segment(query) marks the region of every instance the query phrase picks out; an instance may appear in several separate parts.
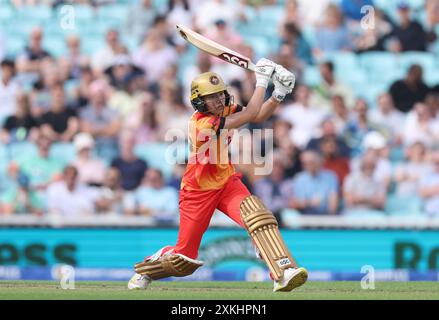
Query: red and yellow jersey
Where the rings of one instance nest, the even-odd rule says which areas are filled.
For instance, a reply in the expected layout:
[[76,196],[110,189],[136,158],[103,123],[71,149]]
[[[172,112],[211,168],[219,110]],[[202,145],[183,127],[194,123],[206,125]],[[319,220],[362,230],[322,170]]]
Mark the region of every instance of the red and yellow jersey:
[[223,130],[225,122],[225,118],[231,114],[242,111],[242,106],[234,104],[233,105],[225,107],[223,113],[219,116],[199,112],[195,112],[192,116],[189,123],[189,132],[190,154],[189,161],[184,175],[182,179],[181,188],[188,190],[208,190],[221,189],[230,177],[235,172],[228,155],[228,148],[233,136],[233,130]]

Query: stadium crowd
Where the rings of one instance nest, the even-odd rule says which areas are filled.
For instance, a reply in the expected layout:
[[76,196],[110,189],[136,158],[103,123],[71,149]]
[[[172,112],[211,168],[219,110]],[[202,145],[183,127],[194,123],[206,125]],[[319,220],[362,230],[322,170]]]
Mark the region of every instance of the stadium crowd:
[[[278,215],[285,209],[302,214],[406,214],[439,215],[439,96],[439,62],[434,57],[439,53],[436,32],[439,21],[439,0],[411,1],[387,1],[393,8],[381,1],[365,0],[312,1],[302,0],[250,0],[236,1],[216,0],[122,1],[0,0],[0,17],[16,21],[12,28],[0,22],[0,123],[0,215],[21,214],[75,216],[98,214],[139,215],[151,216],[160,221],[173,221],[178,214],[178,188],[185,164],[178,164],[167,171],[153,159],[159,156],[152,148],[165,144],[166,133],[171,129],[187,130],[187,122],[194,111],[189,102],[190,81],[196,74],[211,70],[220,73],[229,85],[235,102],[246,106],[254,89],[254,74],[199,52],[187,45],[174,31],[175,24],[182,23],[231,48],[256,60],[264,55],[294,71],[298,80],[292,96],[287,99],[263,128],[273,128],[273,171],[267,176],[256,176],[252,166],[237,165],[248,187]],[[25,31],[25,47],[13,47],[19,35],[13,27],[25,23],[25,10],[45,13]],[[60,12],[68,4],[74,4],[76,27],[66,30],[62,27]],[[373,29],[363,25],[368,12],[362,11],[363,6],[373,6]]]

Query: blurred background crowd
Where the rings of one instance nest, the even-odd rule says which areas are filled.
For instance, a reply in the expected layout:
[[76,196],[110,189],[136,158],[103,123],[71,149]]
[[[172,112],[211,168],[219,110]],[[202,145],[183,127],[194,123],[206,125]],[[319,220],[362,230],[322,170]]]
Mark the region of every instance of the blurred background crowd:
[[174,221],[178,214],[178,188],[185,164],[173,165],[165,161],[166,143],[165,136],[169,129],[187,130],[187,122],[194,111],[189,102],[190,82],[196,74],[212,70],[223,76],[235,101],[245,106],[253,93],[255,81],[252,73],[209,56],[186,44],[175,31],[175,25],[181,23],[253,59],[267,57],[293,71],[297,77],[296,88],[266,124],[250,128],[273,128],[273,171],[267,176],[256,176],[252,165],[236,165],[251,191],[260,197],[275,214],[356,215],[439,215],[439,39],[439,0],[241,0],[147,0],[125,1],[0,0],[0,215],[32,214],[39,216],[50,214],[72,217],[101,214],[150,216],[159,221]]

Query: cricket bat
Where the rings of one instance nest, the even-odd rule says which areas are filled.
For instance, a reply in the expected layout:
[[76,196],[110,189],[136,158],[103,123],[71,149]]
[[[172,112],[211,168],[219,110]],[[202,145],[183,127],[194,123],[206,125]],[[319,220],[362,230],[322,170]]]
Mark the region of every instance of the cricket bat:
[[176,25],[177,30],[182,37],[187,41],[196,47],[207,53],[227,62],[234,64],[242,68],[247,69],[253,71],[255,70],[255,64],[251,60],[251,59],[215,42],[188,28],[182,25]]

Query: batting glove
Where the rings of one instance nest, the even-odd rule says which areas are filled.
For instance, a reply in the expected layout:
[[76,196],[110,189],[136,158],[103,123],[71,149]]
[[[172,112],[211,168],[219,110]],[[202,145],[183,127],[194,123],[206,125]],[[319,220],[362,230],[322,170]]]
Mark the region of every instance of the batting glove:
[[272,95],[274,99],[278,101],[278,102],[282,102],[287,94],[291,93],[295,85],[295,75],[280,65],[276,65],[275,69],[275,73],[273,77],[273,83],[275,87]]
[[256,81],[256,86],[258,87],[262,87],[267,88],[270,80],[274,72],[276,65],[273,61],[263,58],[257,62],[255,69]]

